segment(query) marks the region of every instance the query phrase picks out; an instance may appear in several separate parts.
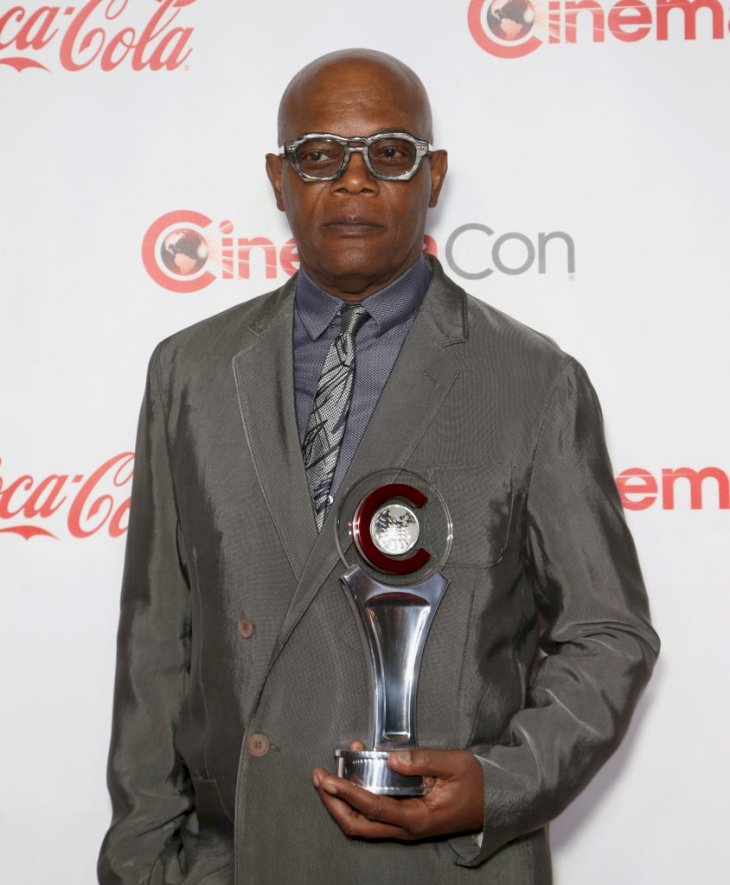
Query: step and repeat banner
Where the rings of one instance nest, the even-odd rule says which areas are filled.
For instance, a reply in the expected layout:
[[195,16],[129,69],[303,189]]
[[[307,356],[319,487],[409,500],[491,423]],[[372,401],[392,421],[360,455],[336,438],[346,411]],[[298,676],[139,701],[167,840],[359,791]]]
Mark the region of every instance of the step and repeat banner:
[[135,428],[148,356],[158,340],[204,317],[280,285],[298,270],[298,251],[265,178],[264,154],[275,149],[277,100],[293,72],[323,52],[360,45],[393,53],[420,73],[432,97],[438,146],[449,149],[450,169],[440,204],[430,217],[424,249],[439,256],[448,274],[471,293],[548,334],[586,366],[602,400],[615,474],[641,558],[664,653],[625,743],[573,806],[551,826],[558,885],[724,883],[730,863],[730,842],[724,830],[728,790],[726,668],[730,613],[729,573],[728,262],[730,8],[726,0],[443,0],[253,4],[223,0],[94,0],[57,5],[0,2],[1,191],[0,416],[1,751],[5,764],[0,810],[3,880],[14,884],[90,885],[110,810],[105,788],[120,578],[132,476]]

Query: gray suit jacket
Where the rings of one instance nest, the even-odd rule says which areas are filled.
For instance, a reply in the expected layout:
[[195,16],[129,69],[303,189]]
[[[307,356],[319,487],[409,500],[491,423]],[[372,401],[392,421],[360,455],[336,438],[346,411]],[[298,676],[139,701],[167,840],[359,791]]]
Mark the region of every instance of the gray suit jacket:
[[485,825],[481,849],[471,834],[413,844],[348,840],[327,814],[309,780],[312,766],[332,767],[334,749],[368,733],[370,682],[355,618],[341,587],[333,524],[337,500],[318,536],[302,463],[295,417],[291,347],[294,283],[202,322],[163,341],[152,357],[139,432],[122,601],[109,781],[115,814],[98,862],[101,882],[209,885],[476,883],[543,885],[551,880],[546,824],[570,802],[619,743],[658,650],[635,553],[622,513],[603,439],[599,404],[582,368],[547,339],[471,297],[447,279],[436,261],[432,282],[338,496],[359,477],[381,468],[404,466],[430,479],[446,499],[454,522],[454,544],[444,571],[451,582],[426,641],[418,696],[417,725],[422,746],[471,748],[483,766]]

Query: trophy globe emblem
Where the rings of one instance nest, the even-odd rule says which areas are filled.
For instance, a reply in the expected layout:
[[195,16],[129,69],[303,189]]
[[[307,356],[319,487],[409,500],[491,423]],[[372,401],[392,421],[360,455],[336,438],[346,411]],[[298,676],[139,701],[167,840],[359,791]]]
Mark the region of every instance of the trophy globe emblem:
[[376,546],[382,552],[389,555],[397,555],[407,553],[416,545],[420,532],[420,526],[414,511],[402,504],[390,504],[379,509],[373,517],[370,528],[371,535]]

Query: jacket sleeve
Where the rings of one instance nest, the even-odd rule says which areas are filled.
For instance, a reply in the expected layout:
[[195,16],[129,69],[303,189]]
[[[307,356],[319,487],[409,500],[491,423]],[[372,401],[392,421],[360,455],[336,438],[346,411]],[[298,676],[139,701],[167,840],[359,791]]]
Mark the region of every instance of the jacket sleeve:
[[97,870],[101,885],[139,885],[156,880],[168,854],[174,863],[180,826],[194,804],[187,770],[174,749],[175,732],[186,687],[190,641],[189,589],[177,542],[178,525],[157,366],[157,350],[151,360],[139,423],[121,602],[111,746],[108,764],[108,782],[113,808],[113,820],[102,846]]
[[524,566],[533,586],[537,607],[546,624],[539,641],[543,656],[524,706],[511,720],[498,745],[476,750],[484,775],[484,826],[480,849],[462,839],[452,841],[461,865],[476,866],[507,842],[547,824],[573,800],[620,743],[659,650],[659,638],[650,626],[648,604],[633,541],[626,525],[604,440],[601,412],[596,395],[581,366],[568,357],[545,406],[528,489]]

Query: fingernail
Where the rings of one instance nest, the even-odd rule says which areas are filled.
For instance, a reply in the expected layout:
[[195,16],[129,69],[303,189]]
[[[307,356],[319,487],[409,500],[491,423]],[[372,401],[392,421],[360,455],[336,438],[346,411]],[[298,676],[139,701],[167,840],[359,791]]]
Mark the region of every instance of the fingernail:
[[319,788],[321,780],[320,776],[317,773],[313,774],[313,781],[315,788]]
[[336,796],[337,794],[337,789],[335,785],[330,781],[324,781],[322,784],[322,789],[323,789],[330,794]]
[[412,761],[412,757],[410,752],[406,751],[399,751],[394,754],[398,762],[406,765],[410,765]]

